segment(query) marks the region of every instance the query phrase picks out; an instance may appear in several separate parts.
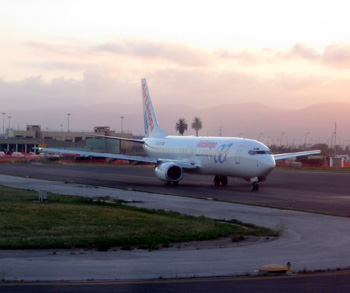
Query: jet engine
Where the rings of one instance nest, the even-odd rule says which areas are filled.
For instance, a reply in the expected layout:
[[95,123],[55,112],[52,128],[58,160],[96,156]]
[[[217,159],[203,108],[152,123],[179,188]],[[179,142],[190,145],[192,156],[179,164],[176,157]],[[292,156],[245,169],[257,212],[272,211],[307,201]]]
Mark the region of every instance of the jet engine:
[[181,167],[176,164],[172,162],[166,162],[158,165],[155,169],[155,173],[158,178],[163,181],[172,182],[178,182],[182,179],[183,175],[183,171]]

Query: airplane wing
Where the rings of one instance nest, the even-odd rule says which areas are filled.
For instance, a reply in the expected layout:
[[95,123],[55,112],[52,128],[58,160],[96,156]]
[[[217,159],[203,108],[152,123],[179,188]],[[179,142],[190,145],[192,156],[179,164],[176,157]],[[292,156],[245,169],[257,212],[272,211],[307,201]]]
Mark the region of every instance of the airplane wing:
[[322,152],[319,150],[314,150],[312,151],[307,151],[291,153],[279,154],[274,155],[275,161],[286,159],[298,157],[303,156],[305,156],[319,154]]
[[118,137],[102,135],[94,134],[89,134],[89,136],[105,138],[112,139],[120,140],[125,141],[133,142],[138,143],[142,143],[143,145],[144,141],[145,140],[139,139],[133,139]]
[[138,161],[140,162],[157,163],[159,160],[155,158],[139,156],[133,156],[118,154],[106,153],[90,152],[74,150],[57,149],[53,148],[37,148],[45,152],[59,153],[70,154],[76,154],[86,156],[100,157],[107,158],[111,158],[123,160]]
[[98,157],[109,158],[132,161],[152,163],[154,164],[161,163],[172,162],[180,167],[184,169],[195,169],[199,167],[197,163],[186,161],[181,160],[159,159],[150,157],[140,156],[134,156],[118,154],[108,153],[104,153],[90,152],[74,150],[57,149],[53,148],[37,148],[45,152],[71,154]]
[[183,169],[195,169],[199,167],[199,165],[197,163],[193,162],[180,160],[164,159],[158,159],[158,162],[162,163],[171,162],[177,165]]

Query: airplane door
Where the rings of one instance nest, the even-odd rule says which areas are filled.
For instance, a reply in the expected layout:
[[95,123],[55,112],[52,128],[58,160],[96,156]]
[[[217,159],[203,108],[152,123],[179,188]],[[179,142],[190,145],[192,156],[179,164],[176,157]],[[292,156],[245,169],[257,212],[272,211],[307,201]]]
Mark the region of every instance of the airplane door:
[[242,149],[242,145],[238,146],[235,156],[235,164],[240,164],[240,154]]

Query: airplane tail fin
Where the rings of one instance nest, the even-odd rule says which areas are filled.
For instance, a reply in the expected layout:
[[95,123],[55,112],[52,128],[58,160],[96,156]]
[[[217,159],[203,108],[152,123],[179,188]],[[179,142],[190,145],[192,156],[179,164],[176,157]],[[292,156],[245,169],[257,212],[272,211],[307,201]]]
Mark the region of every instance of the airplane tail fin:
[[144,117],[145,135],[147,137],[162,137],[167,136],[167,133],[161,129],[157,121],[157,120],[149,93],[147,83],[145,78],[141,79],[142,88],[143,106]]

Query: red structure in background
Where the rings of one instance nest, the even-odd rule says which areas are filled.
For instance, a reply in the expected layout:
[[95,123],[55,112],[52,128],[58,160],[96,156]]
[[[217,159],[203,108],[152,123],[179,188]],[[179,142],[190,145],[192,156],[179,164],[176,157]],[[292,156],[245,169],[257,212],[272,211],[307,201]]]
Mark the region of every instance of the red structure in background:
[[15,153],[17,152],[10,153],[0,152],[0,163],[11,162],[39,162],[41,161],[41,157],[38,155],[31,153],[19,152]]

